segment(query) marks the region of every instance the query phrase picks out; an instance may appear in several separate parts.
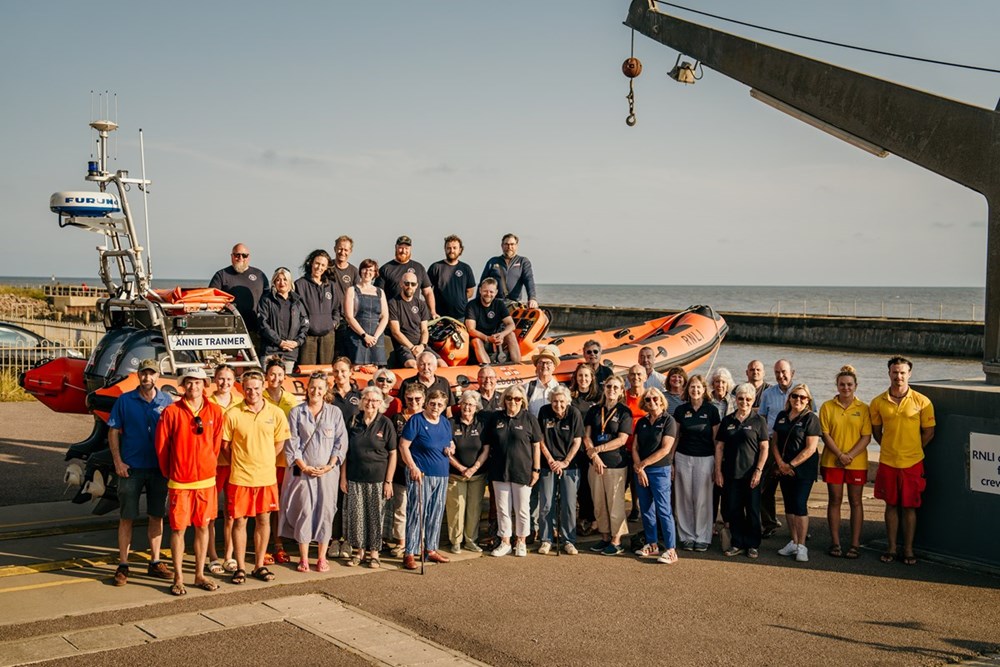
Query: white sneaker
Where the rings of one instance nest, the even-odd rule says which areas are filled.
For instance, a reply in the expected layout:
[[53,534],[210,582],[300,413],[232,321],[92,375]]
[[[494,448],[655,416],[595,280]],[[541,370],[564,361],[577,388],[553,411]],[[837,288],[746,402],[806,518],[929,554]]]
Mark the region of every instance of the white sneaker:
[[657,544],[647,544],[634,552],[638,557],[642,558],[659,557],[660,553],[659,548]]
[[510,543],[502,543],[491,552],[491,556],[496,557],[502,557],[511,554],[512,548]]
[[344,559],[349,559],[353,556],[353,552],[350,545],[345,541],[340,541],[340,557]]
[[541,555],[546,555],[550,553],[552,547],[551,543],[547,541],[542,541],[536,552]]
[[578,550],[573,543],[566,543],[563,548],[564,553],[568,555],[578,555]]
[[514,557],[526,557],[527,553],[526,543],[521,542],[516,545],[514,552]]
[[784,547],[778,550],[778,554],[782,556],[793,556],[797,554],[799,546],[795,542],[790,540],[788,544]]
[[797,562],[809,562],[808,549],[803,543],[802,545],[798,545],[798,549],[795,558]]

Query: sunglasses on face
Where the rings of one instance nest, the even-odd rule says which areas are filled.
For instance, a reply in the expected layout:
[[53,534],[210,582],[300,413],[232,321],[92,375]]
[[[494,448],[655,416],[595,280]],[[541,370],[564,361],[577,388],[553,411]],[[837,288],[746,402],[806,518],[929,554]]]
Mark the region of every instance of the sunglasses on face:
[[376,383],[386,383],[391,382],[389,378],[385,377],[380,377],[375,380]]
[[403,285],[406,286],[415,286],[418,284],[415,282],[404,282]]
[[806,401],[810,398],[806,395],[798,394],[792,394],[791,396],[790,394],[790,399],[795,400],[801,400]]
[[736,397],[736,401],[739,402],[753,403],[754,402],[754,398],[752,397],[746,396]]
[[522,397],[516,396],[512,396],[510,397],[506,397],[504,400],[507,402],[514,402],[519,403],[523,401]]
[[196,416],[193,421],[195,428],[195,434],[200,435],[204,433],[204,429],[203,422],[200,416]]
[[405,399],[407,403],[414,403],[421,402],[424,398],[420,396],[414,396],[412,397],[406,397]]
[[600,354],[600,350],[595,350],[591,349],[593,350],[586,350],[585,353],[586,356],[596,356]]
[[245,259],[249,257],[249,253],[232,253],[232,256],[235,258]]

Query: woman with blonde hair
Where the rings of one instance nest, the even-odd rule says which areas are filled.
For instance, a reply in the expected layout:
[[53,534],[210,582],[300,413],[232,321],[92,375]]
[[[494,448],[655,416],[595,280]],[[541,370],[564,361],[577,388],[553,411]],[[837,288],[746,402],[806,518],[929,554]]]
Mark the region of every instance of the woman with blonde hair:
[[461,553],[463,538],[467,550],[476,553],[483,552],[477,543],[486,485],[486,464],[490,449],[483,439],[486,428],[486,421],[482,413],[482,401],[479,392],[472,390],[465,390],[458,403],[457,415],[452,418],[452,437],[455,444],[455,453],[449,457],[451,466],[446,494],[446,511],[451,553]]
[[309,324],[309,319],[304,301],[294,290],[293,278],[290,270],[280,266],[274,273],[271,280],[271,289],[263,294],[257,306],[258,322],[261,343],[260,356],[264,358],[274,355],[282,359],[286,373],[292,372],[301,347],[305,342]]
[[[860,555],[860,535],[864,520],[862,491],[867,480],[868,463],[867,448],[871,441],[872,431],[869,406],[854,396],[859,382],[852,366],[844,365],[836,377],[837,395],[821,405],[819,416],[824,447],[820,462],[821,474],[827,485],[829,498],[827,516],[832,542],[828,552],[830,556],[854,559]],[[839,532],[845,483],[847,487],[850,510],[850,546],[846,552],[842,552]]]
[[808,530],[808,514],[807,501],[812,487],[817,477],[818,445],[821,433],[820,419],[813,411],[813,398],[807,385],[801,384],[792,387],[786,400],[785,407],[776,417],[768,451],[773,454],[783,498],[787,522],[791,533],[791,539],[787,545],[778,551],[779,555],[792,556],[799,562],[807,562],[809,558],[805,542]]
[[591,551],[598,552],[611,556],[623,553],[622,538],[628,534],[624,496],[625,480],[628,470],[625,445],[633,430],[632,413],[623,401],[624,385],[622,378],[613,376],[604,381],[602,401],[591,408],[585,417],[583,446],[590,461],[589,479],[601,541],[591,547]]
[[[667,413],[667,402],[662,392],[655,388],[649,388],[643,392],[641,403],[647,413],[636,422],[632,454],[636,480],[635,489],[641,514],[646,545],[636,551],[636,555],[642,558],[658,557],[658,562],[669,564],[677,563],[676,542],[671,503],[671,467],[674,457],[674,448],[677,432],[677,424],[673,417]],[[660,553],[658,542],[658,525],[663,527],[664,552]]]

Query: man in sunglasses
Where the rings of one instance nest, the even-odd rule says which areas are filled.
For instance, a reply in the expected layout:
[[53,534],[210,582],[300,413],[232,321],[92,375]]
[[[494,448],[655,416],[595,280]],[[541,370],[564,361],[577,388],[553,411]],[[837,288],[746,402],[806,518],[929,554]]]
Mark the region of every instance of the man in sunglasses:
[[417,368],[417,356],[426,351],[434,354],[437,359],[437,365],[443,367],[447,365],[428,347],[429,333],[428,322],[431,316],[427,304],[416,295],[419,280],[417,274],[410,269],[401,275],[399,296],[388,301],[389,319],[388,327],[394,350],[388,364],[392,367]]
[[207,591],[217,590],[217,584],[205,577],[204,567],[208,549],[208,525],[217,518],[218,499],[215,476],[222,436],[223,412],[218,405],[205,399],[204,392],[208,377],[204,369],[199,367],[186,369],[180,379],[185,393],[182,399],[165,409],[157,426],[156,439],[156,450],[161,471],[168,481],[168,515],[172,532],[171,542],[174,570],[174,580],[170,590],[173,595],[180,596],[186,593],[182,575],[185,544],[185,531],[190,526],[194,527],[195,586]]
[[234,305],[240,314],[255,345],[259,342],[257,308],[258,302],[269,286],[267,276],[259,269],[249,265],[250,252],[247,246],[238,242],[231,250],[231,265],[216,272],[209,283],[209,287],[224,291],[234,296]]
[[167,493],[167,481],[160,471],[155,445],[156,428],[162,412],[173,403],[171,397],[157,388],[159,365],[155,359],[145,359],[138,364],[137,373],[139,385],[136,389],[124,393],[115,401],[108,420],[109,432],[108,436],[109,446],[118,480],[118,498],[120,505],[120,518],[118,529],[119,564],[113,579],[114,586],[123,586],[127,583],[129,572],[128,558],[131,545],[134,521],[139,517],[139,497],[145,489],[148,520],[147,534],[152,557],[146,573],[161,580],[173,577],[160,558],[163,522]]
[[583,351],[584,357],[584,362],[594,371],[595,380],[600,387],[603,387],[604,382],[614,374],[613,369],[603,364],[601,359],[602,351],[602,346],[599,341],[592,339],[585,342]]

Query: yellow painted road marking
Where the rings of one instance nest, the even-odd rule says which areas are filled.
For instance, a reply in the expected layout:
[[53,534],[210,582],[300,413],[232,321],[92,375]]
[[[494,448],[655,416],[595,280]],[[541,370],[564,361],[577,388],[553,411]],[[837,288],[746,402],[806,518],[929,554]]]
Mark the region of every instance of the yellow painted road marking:
[[96,518],[92,515],[86,515],[88,516],[72,517],[57,519],[50,519],[35,521],[21,522],[5,524],[0,524],[0,530],[11,528],[52,523],[65,523],[77,521],[96,520]]
[[95,578],[80,578],[78,579],[71,579],[60,581],[14,587],[4,589],[0,589],[0,594],[47,588],[57,586],[87,583],[94,583],[100,581]]
[[67,559],[69,560],[43,562],[29,565],[10,565],[0,567],[0,578],[46,572],[90,566],[94,567],[116,562],[119,557],[115,554],[101,557]]

